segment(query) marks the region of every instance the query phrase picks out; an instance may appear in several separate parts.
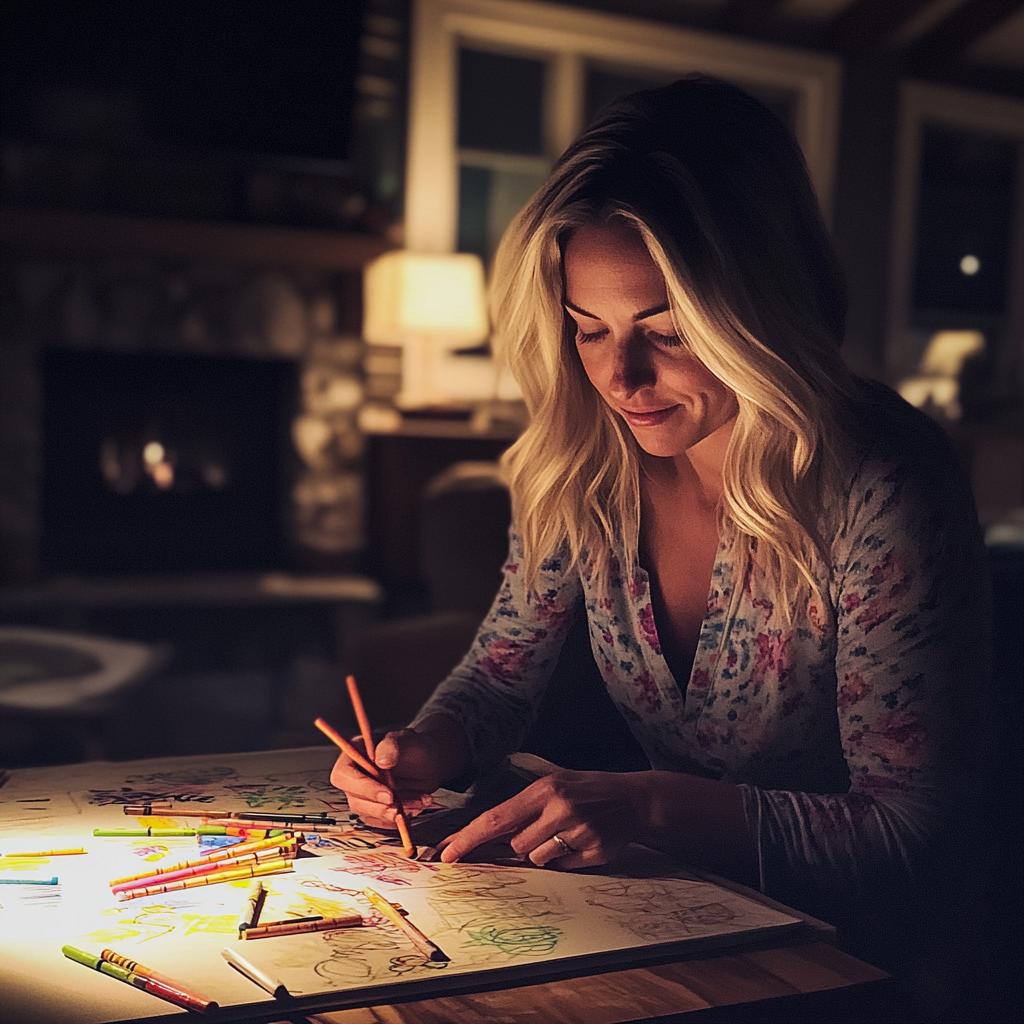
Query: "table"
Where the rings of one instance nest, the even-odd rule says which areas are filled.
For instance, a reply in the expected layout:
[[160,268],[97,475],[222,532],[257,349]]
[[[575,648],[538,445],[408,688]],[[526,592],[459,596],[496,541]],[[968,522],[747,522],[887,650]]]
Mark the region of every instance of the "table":
[[469,1024],[619,1024],[644,1020],[700,1022],[797,1022],[815,1020],[838,1022],[883,1020],[877,1010],[888,1000],[889,975],[847,954],[828,941],[817,941],[695,958],[652,967],[634,968],[522,987],[317,1014],[307,1018],[316,1024],[440,1024],[451,1021]]
[[[606,1024],[698,1014],[694,1020],[811,1020],[826,1008],[830,1020],[858,1020],[835,1011],[884,988],[886,974],[835,949],[831,927],[720,879],[714,893],[689,896],[706,883],[670,875],[659,855],[635,847],[615,877],[569,876],[538,870],[476,869],[409,864],[392,869],[417,876],[403,888],[376,881],[390,900],[397,894],[407,911],[454,954],[450,974],[421,973],[397,981],[385,969],[396,943],[380,947],[387,933],[368,931],[339,946],[299,948],[310,936],[267,941],[291,943],[288,949],[242,943],[247,955],[269,954],[289,985],[306,978],[324,957],[345,973],[360,962],[360,942],[389,951],[363,982],[291,990],[308,994],[290,1005],[272,1000],[219,964],[219,947],[233,940],[239,893],[225,886],[191,891],[215,901],[220,910],[157,898],[157,905],[115,903],[105,885],[127,859],[152,856],[157,840],[92,839],[92,827],[125,823],[120,804],[136,802],[143,791],[156,801],[174,792],[176,801],[274,810],[277,802],[306,812],[327,808],[340,819],[345,813],[342,796],[323,785],[335,751],[326,748],[71,766],[11,772],[0,788],[0,851],[11,855],[22,842],[79,836],[90,852],[75,865],[51,857],[44,873],[61,873],[65,902],[41,917],[38,905],[0,910],[0,1003],[4,1024],[35,1022],[161,1021],[177,1015],[175,1007],[98,976],[59,956],[64,941],[97,950],[107,945],[184,981],[192,973],[195,987],[224,1005],[211,1020],[312,1021],[318,1024],[424,1024],[449,1020]],[[638,946],[635,939],[587,946],[587,929],[600,920],[603,933],[631,922],[643,909],[576,917],[576,894],[606,884],[630,889],[629,901],[646,885],[673,894],[657,913],[676,917],[686,907],[733,907],[752,922],[787,914],[785,927],[752,925],[757,931],[687,931],[683,944]],[[536,960],[476,959],[476,936],[457,921],[459,913],[515,924],[461,891],[469,876],[486,901],[523,895],[533,909],[548,891],[564,894],[541,908],[563,931],[564,952]],[[355,864],[359,854],[334,851],[323,857],[297,861],[294,875],[274,876],[274,892],[303,887],[303,871],[351,886],[338,871],[377,876]],[[173,838],[160,856],[176,858],[189,840]],[[435,904],[452,884],[460,890],[459,901]],[[603,888],[595,907],[613,909]],[[13,886],[4,886],[1,903],[12,899]]]

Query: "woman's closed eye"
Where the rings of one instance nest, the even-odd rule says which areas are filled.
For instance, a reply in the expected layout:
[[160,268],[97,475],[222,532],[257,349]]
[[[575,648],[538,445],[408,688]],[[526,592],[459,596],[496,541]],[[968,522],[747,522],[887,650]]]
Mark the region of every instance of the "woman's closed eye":
[[657,344],[666,347],[678,347],[683,343],[677,334],[665,334],[648,329],[645,333],[648,338]]

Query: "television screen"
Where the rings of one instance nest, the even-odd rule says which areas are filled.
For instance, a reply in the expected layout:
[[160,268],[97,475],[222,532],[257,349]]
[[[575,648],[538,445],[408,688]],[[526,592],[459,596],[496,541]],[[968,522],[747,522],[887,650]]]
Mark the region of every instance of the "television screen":
[[345,161],[349,156],[352,102],[364,0],[246,0],[105,0],[101,3],[36,0],[4,0],[0,36],[0,129],[4,142],[54,143],[92,148],[147,149],[217,155],[234,154],[320,161]]

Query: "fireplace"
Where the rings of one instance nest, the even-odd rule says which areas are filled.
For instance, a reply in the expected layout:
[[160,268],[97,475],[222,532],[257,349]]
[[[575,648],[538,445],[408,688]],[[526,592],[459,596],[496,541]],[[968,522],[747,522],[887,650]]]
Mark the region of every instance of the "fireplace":
[[287,533],[288,502],[297,469],[288,433],[298,400],[298,368],[295,360],[151,352],[80,351],[52,348],[41,353],[43,400],[42,559],[49,572],[112,575],[178,572],[247,572],[286,568],[289,560]]

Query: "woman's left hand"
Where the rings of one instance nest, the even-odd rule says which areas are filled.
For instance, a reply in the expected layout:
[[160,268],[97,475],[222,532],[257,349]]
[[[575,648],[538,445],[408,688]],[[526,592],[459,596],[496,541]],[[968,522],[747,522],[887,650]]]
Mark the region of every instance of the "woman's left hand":
[[514,797],[481,814],[467,826],[444,841],[441,861],[448,863],[455,862],[480,845],[507,836],[515,852],[540,866],[557,861],[557,867],[572,869],[609,863],[628,843],[636,841],[645,830],[644,802],[637,778],[645,773],[621,773],[561,770],[536,781]]

